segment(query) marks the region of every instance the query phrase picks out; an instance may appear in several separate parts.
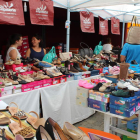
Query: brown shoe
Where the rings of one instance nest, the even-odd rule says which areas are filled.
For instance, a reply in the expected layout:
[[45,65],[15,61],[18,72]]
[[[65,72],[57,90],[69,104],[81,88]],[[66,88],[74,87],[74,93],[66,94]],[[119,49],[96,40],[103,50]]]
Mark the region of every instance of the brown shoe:
[[129,63],[120,63],[120,77],[118,78],[123,79],[125,80],[127,77],[128,73],[128,69],[130,65]]
[[5,114],[0,113],[0,126],[3,125],[1,126],[6,125],[8,125],[10,123],[10,119],[4,115]]
[[70,70],[69,71],[73,73],[78,73],[80,71],[76,70],[70,63]]
[[73,125],[67,122],[66,121],[63,128],[63,133],[64,131],[65,135],[67,135],[74,140],[90,140],[90,139],[83,131],[78,128],[77,128]]
[[84,69],[82,63],[78,62],[76,63],[78,63],[81,70],[86,71],[87,71],[85,68]]
[[57,132],[58,133],[61,140],[68,140],[64,133],[63,132],[61,128],[53,119],[49,118],[48,119],[49,123],[53,126],[51,127],[55,127],[54,128]]
[[32,68],[32,70],[36,71],[40,71],[40,69],[34,66],[30,67]]

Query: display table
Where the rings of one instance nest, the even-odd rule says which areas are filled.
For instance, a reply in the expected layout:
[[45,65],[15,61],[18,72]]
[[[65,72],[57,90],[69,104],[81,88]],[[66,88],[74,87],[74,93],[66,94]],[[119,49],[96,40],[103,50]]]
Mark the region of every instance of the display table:
[[[40,94],[41,96],[41,101],[43,112],[43,116],[45,119],[49,119],[47,118],[50,117],[56,121],[62,128],[65,121],[66,123],[67,121],[73,124],[77,122],[81,121],[87,118],[96,112],[92,109],[87,109],[83,107],[80,107],[76,105],[76,96],[77,92],[78,80],[74,80],[72,81],[66,82],[61,84],[55,85],[34,90],[28,92],[24,92],[10,95],[4,97],[0,97],[0,100],[4,101],[7,104],[11,103],[9,102],[14,102],[18,104],[19,108],[25,111],[25,112],[36,111],[39,115],[40,113]],[[97,76],[93,76],[89,78],[86,79],[88,79],[100,77],[99,75]]]

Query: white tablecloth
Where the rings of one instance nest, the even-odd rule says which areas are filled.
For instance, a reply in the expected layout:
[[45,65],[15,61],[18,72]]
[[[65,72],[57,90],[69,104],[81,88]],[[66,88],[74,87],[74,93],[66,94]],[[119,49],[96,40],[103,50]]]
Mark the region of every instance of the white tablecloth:
[[50,117],[56,121],[62,128],[65,121],[66,123],[67,121],[73,124],[87,118],[93,114],[94,114],[95,111],[93,109],[81,107],[77,105],[76,104],[76,99],[78,83],[78,80],[73,80],[75,81],[70,81],[65,83],[52,86],[40,89],[42,104],[43,112],[43,116],[46,120],[49,116]]
[[33,111],[37,112],[39,115],[40,111],[40,96],[39,89],[35,89],[37,90],[28,91],[30,92],[25,92],[14,94],[13,94],[6,96],[0,97],[0,100],[4,101],[5,103],[9,105],[10,102],[14,102],[18,105],[21,110],[23,110],[28,113],[28,112]]

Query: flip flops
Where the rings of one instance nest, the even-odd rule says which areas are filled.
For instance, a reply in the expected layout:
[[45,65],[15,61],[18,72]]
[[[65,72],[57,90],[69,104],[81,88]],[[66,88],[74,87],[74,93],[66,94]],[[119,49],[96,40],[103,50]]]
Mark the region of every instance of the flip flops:
[[10,119],[4,115],[5,114],[0,113],[0,126],[8,125],[10,123]]
[[43,118],[39,118],[39,116],[36,112],[32,111],[30,111],[29,114],[32,113],[36,115],[38,117],[36,118],[32,116],[30,116],[25,120],[31,125],[33,125],[31,126],[35,129],[39,129],[38,128],[40,125],[45,126],[45,124],[46,120]]
[[23,129],[21,121],[17,116],[12,116],[15,118],[19,121],[19,123],[15,122],[13,122],[9,124],[9,128],[14,135],[18,135],[18,134],[22,136],[24,138],[28,138],[26,139],[30,138],[33,138],[34,137],[34,133],[32,131],[31,127],[24,127]]
[[[8,107],[8,109],[10,113],[13,117],[13,119],[15,115],[17,119],[17,117],[22,120],[23,120],[27,118],[27,117],[24,111],[23,110],[19,110],[19,108],[17,104],[13,102],[11,102]],[[11,103],[12,104],[16,105],[16,107],[10,107]]]

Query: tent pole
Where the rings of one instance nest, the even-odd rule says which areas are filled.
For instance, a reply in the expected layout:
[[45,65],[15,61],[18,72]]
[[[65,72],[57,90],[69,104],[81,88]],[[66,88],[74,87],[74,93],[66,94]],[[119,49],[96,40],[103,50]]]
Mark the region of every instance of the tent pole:
[[123,21],[122,34],[122,43],[121,47],[123,48],[124,42],[124,35],[125,29],[125,25],[124,16],[126,15],[123,15]]
[[[67,47],[66,51],[69,52],[70,46],[69,48],[70,44],[70,28],[71,27],[67,28],[67,34],[66,45],[66,49]],[[70,0],[67,0],[67,21],[70,21]]]

